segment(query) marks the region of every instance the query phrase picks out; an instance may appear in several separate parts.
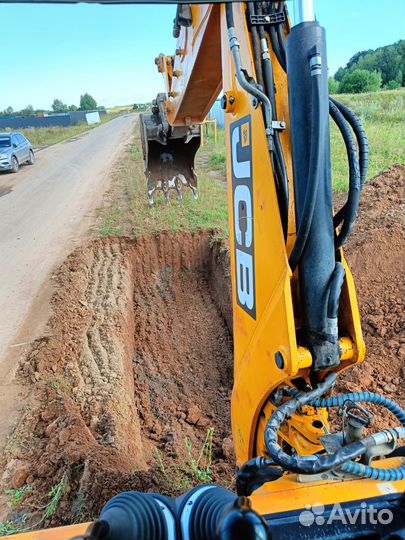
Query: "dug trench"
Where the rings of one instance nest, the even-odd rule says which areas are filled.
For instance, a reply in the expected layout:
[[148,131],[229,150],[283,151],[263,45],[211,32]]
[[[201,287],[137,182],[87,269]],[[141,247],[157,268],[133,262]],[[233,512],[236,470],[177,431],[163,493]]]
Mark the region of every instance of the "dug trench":
[[[33,389],[31,402],[7,443],[3,456],[2,487],[26,491],[17,512],[28,516],[28,523],[40,527],[86,520],[96,516],[103,504],[116,493],[126,490],[140,490],[176,495],[203,481],[213,481],[229,487],[234,483],[234,460],[231,441],[230,400],[232,381],[232,316],[228,252],[224,244],[212,243],[210,230],[196,233],[165,233],[137,239],[118,237],[94,240],[71,255],[58,272],[56,293],[53,298],[53,313],[46,336],[35,342],[29,355],[21,364],[20,375]],[[396,166],[368,183],[365,189],[357,228],[348,245],[347,254],[356,280],[368,353],[367,363],[352,370],[339,385],[341,390],[369,389],[382,392],[405,406],[403,378],[405,350],[403,259],[404,242],[403,203],[404,166]],[[382,417],[375,426],[386,426]]]

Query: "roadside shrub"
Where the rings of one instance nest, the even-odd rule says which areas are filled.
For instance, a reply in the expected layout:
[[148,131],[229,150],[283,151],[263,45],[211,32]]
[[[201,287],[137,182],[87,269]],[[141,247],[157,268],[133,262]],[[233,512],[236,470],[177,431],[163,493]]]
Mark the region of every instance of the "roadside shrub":
[[339,87],[340,85],[338,81],[333,77],[329,77],[329,94],[334,95],[332,94],[337,94],[339,91]]
[[376,72],[370,72],[366,70],[357,69],[346,74],[343,78],[340,84],[339,93],[355,93],[373,92],[379,90],[381,87],[382,78],[380,73]]
[[396,80],[393,80],[384,86],[385,91],[386,90],[395,90],[401,88],[401,84]]

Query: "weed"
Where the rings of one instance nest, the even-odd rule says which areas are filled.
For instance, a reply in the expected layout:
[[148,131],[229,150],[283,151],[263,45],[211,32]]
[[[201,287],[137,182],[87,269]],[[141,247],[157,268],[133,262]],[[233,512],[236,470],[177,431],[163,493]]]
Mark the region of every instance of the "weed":
[[17,509],[24,499],[26,494],[32,494],[33,490],[31,486],[24,486],[18,489],[9,489],[5,490],[5,494],[10,496],[11,498],[8,503],[8,506],[12,509]]
[[57,393],[58,397],[64,397],[71,393],[72,389],[72,383],[66,378],[62,376],[56,376],[46,381],[46,387],[53,389]]
[[[44,506],[38,510],[43,510],[43,514],[39,520],[28,527],[21,527],[28,520],[26,515],[17,516],[13,521],[6,521],[0,522],[0,537],[25,532],[40,527],[44,522],[46,520],[54,516],[59,507],[60,503],[65,495],[69,492],[70,488],[69,481],[69,477],[66,471],[59,482],[54,486],[52,488],[48,494],[51,500]],[[13,496],[18,490],[7,490],[13,492]],[[18,499],[21,494],[18,494]]]
[[63,498],[68,492],[70,488],[68,478],[68,474],[65,472],[61,479],[59,483],[52,487],[48,495],[51,499],[47,505],[44,513],[42,517],[42,521],[51,517],[54,516],[59,507],[60,503]]
[[22,527],[26,520],[26,516],[22,516],[17,519],[13,520],[5,520],[0,522],[0,537],[12,535],[25,531]]
[[189,471],[184,463],[165,465],[163,456],[162,452],[158,449],[156,449],[156,457],[160,471],[166,479],[173,487],[174,491],[179,492],[184,492],[189,490],[192,486],[192,482],[189,476]]
[[211,482],[212,451],[214,428],[208,428],[205,440],[202,448],[197,459],[194,459],[192,452],[192,443],[185,437],[185,443],[188,453],[189,465],[195,478],[200,482]]

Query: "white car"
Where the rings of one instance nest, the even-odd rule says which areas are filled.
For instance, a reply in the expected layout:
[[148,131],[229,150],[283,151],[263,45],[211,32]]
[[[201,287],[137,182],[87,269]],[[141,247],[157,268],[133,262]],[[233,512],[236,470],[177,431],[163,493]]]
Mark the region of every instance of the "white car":
[[27,163],[31,165],[35,164],[35,156],[30,142],[21,133],[15,132],[10,133],[0,133],[0,171],[11,171],[9,172],[17,173],[21,164]]

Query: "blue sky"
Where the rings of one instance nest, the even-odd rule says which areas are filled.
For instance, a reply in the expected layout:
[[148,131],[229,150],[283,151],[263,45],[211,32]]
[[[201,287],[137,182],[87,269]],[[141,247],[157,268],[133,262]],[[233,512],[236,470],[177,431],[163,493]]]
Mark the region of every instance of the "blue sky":
[[[36,108],[49,108],[54,98],[58,97],[68,104],[78,104],[80,93],[88,92],[94,96],[99,104],[110,106],[150,100],[163,88],[163,82],[154,65],[154,58],[159,52],[174,53],[175,41],[172,37],[172,23],[175,6],[130,5],[124,6],[94,5],[14,5],[0,4],[0,31],[2,78],[0,89],[0,111],[10,105],[17,110],[31,104]],[[392,43],[405,37],[405,1],[399,0],[315,0],[317,18],[327,30],[329,65],[332,74],[358,51]]]

